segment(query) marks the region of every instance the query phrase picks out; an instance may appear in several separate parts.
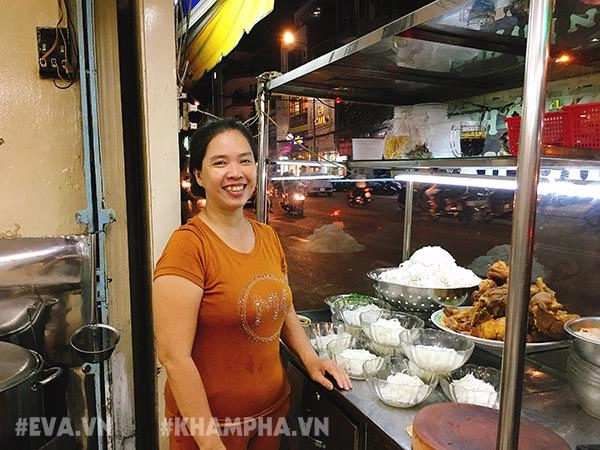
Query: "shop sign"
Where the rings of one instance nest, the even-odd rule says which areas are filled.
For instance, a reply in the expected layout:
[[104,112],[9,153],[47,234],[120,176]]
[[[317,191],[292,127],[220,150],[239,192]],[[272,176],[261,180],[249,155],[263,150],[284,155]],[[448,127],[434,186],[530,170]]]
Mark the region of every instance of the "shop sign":
[[330,118],[329,116],[325,114],[325,110],[323,106],[319,106],[316,110],[316,116],[314,120],[315,125],[324,125],[329,123],[330,122]]

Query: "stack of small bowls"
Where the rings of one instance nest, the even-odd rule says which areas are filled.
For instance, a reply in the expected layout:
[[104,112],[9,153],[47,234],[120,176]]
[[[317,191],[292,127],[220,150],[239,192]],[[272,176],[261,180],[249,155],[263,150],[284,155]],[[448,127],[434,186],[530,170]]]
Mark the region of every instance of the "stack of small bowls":
[[446,374],[460,367],[468,360],[472,353],[474,348],[474,342],[466,337],[451,334],[441,330],[421,328],[410,329],[403,331],[400,336],[400,344],[403,352],[416,366],[425,371],[440,375]]
[[495,368],[479,366],[471,364],[466,364],[445,375],[441,375],[439,382],[443,392],[452,402],[475,404],[497,409],[499,404],[499,394],[501,379],[501,372]]
[[[362,294],[349,293],[347,294],[342,294],[331,296],[324,299],[325,303],[329,306],[331,314],[331,320],[334,325],[344,323],[342,315],[342,310],[355,309],[362,306],[371,305],[375,305],[381,308],[390,308],[383,301],[377,298]],[[359,329],[360,327],[359,318],[356,325]]]
[[360,314],[360,322],[363,332],[369,340],[371,349],[380,356],[402,356],[400,344],[400,335],[404,330],[424,327],[424,321],[419,317],[409,314],[397,311],[383,310],[380,309],[367,311]]
[[366,361],[363,365],[364,376],[373,392],[381,401],[390,406],[402,408],[408,408],[416,405],[424,401],[436,387],[438,381],[437,377],[432,377],[423,376],[420,372],[416,371],[411,368],[410,361],[402,357],[387,357]]
[[344,325],[340,324],[336,326],[331,322],[315,322],[305,327],[306,333],[313,347],[320,357],[328,357],[326,347],[328,343],[338,337],[342,337],[347,335],[344,329]]
[[350,378],[357,379],[364,379],[363,365],[366,361],[382,359],[371,352],[366,344],[366,340],[353,336],[348,336],[338,337],[327,344],[327,352],[330,358],[334,360],[338,365],[344,369]]
[[584,317],[570,321],[565,324],[565,329],[574,339],[568,355],[567,364],[567,372],[570,383],[578,402],[586,413],[593,417],[600,418],[600,317]]

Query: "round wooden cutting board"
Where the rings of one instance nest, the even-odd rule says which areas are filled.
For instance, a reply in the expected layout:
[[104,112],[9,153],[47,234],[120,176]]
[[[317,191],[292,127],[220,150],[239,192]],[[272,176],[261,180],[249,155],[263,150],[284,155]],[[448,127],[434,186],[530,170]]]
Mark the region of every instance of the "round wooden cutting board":
[[[440,403],[426,406],[416,414],[413,423],[412,450],[495,450],[499,414],[497,410],[477,405],[454,403]],[[518,450],[569,450],[570,446],[552,430],[522,418],[520,426]]]

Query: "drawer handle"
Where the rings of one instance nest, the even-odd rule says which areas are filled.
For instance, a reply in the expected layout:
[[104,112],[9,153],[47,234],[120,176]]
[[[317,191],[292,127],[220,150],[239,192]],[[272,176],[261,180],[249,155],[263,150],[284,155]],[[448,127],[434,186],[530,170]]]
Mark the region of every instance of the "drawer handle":
[[316,400],[320,400],[321,396],[320,396],[319,392],[315,392],[315,396]]

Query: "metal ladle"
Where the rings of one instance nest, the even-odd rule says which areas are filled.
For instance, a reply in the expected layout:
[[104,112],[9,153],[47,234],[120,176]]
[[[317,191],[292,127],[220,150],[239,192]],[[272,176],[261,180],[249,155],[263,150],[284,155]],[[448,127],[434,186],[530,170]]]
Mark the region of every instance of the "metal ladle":
[[97,281],[96,266],[97,268],[96,253],[97,237],[96,233],[91,233],[89,241],[89,247],[91,282],[91,307],[90,322],[80,327],[71,335],[70,344],[82,360],[88,363],[99,363],[104,361],[110,357],[120,339],[120,334],[117,329],[107,324],[98,323],[97,318]]

